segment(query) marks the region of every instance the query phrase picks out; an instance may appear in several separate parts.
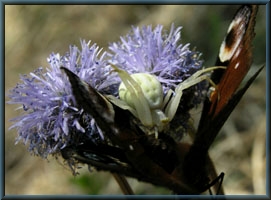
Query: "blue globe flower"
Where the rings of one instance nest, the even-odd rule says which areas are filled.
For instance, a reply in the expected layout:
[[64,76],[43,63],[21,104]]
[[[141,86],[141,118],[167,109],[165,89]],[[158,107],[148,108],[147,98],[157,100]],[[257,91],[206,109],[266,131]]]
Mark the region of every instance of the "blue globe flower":
[[96,125],[94,119],[76,105],[75,99],[72,93],[71,86],[67,77],[60,69],[61,66],[65,67],[78,75],[81,79],[86,81],[98,90],[103,88],[102,84],[110,70],[110,66],[106,66],[105,53],[102,53],[100,48],[95,43],[91,46],[84,41],[81,41],[81,50],[75,46],[70,46],[70,51],[63,56],[52,53],[47,60],[50,66],[45,70],[41,67],[28,75],[21,76],[21,82],[14,88],[10,91],[9,96],[10,100],[8,103],[22,105],[18,108],[23,110],[22,115],[11,120],[15,123],[9,128],[17,128],[19,136],[17,142],[21,140],[25,143],[30,143],[29,150],[38,155],[46,157],[50,154],[55,154],[68,145],[75,145],[84,138],[103,139],[103,136]]

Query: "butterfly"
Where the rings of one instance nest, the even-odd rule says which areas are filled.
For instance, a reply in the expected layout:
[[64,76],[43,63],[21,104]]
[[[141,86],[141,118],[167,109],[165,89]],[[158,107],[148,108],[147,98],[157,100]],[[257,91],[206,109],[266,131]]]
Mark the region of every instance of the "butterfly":
[[[136,178],[136,179],[156,185],[165,187],[177,194],[200,194],[208,190],[213,186],[216,194],[224,194],[221,184],[224,174],[218,175],[211,159],[208,154],[208,150],[225,122],[240,100],[243,95],[261,71],[263,67],[258,70],[245,84],[240,90],[239,88],[250,67],[252,62],[252,41],[255,35],[254,30],[258,6],[254,5],[243,5],[237,11],[228,29],[226,36],[221,45],[215,66],[220,66],[210,75],[214,85],[210,87],[210,94],[205,100],[199,124],[193,143],[177,142],[169,135],[165,132],[159,133],[158,137],[153,135],[147,134],[133,121],[134,117],[129,111],[122,108],[113,103],[105,96],[101,94],[88,84],[82,80],[74,73],[63,67],[62,69],[68,77],[72,87],[73,94],[78,105],[82,107],[84,111],[90,114],[95,120],[99,127],[103,132],[110,139],[110,143],[95,142],[92,140],[87,140],[81,143],[77,146],[71,146],[65,147],[62,151],[62,155],[64,159],[76,162],[84,163],[94,167],[98,170],[102,170],[112,172],[122,186],[123,190],[130,194],[133,192],[125,180],[125,176]],[[177,111],[176,115],[177,117],[182,114]]]

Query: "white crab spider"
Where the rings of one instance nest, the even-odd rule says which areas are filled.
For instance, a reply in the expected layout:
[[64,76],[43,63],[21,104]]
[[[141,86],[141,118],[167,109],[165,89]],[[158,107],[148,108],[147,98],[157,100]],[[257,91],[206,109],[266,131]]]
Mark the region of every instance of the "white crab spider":
[[122,81],[119,87],[119,95],[120,99],[110,95],[108,97],[111,102],[123,109],[129,110],[137,119],[139,119],[143,126],[149,130],[149,134],[155,133],[156,138],[158,137],[158,133],[166,128],[169,123],[174,117],[176,113],[178,107],[184,90],[204,80],[208,80],[212,85],[215,85],[206,73],[215,69],[221,68],[225,69],[225,67],[216,66],[200,70],[196,72],[188,78],[182,82],[177,85],[174,92],[170,89],[164,97],[162,86],[156,77],[156,76],[146,73],[141,73],[129,74],[125,71],[120,69],[112,64],[112,66],[118,74]]

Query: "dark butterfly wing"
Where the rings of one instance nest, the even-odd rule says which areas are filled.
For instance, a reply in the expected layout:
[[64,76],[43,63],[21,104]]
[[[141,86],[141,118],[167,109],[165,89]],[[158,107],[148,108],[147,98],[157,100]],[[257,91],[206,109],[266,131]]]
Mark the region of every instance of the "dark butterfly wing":
[[199,130],[205,123],[205,121],[209,120],[215,117],[222,109],[228,102],[232,97],[240,85],[245,76],[250,68],[252,61],[252,41],[255,35],[254,30],[256,17],[258,6],[256,5],[245,5],[240,7],[232,21],[228,29],[227,34],[224,40],[221,45],[218,57],[215,66],[223,66],[227,67],[226,70],[220,69],[214,71],[211,78],[217,86],[215,90],[211,93],[210,98],[207,98],[204,104],[204,108],[199,126]]
[[[207,150],[211,144],[228,117],[224,117],[223,123],[218,124],[211,122],[215,118],[223,119],[221,117],[225,111],[224,107],[228,104],[229,100],[234,97],[235,92],[239,87],[241,82],[244,78],[250,68],[252,61],[252,41],[255,35],[254,30],[255,22],[258,6],[254,5],[243,5],[237,12],[230,25],[226,36],[220,48],[220,49],[216,64],[218,66],[227,66],[226,70],[215,70],[211,77],[217,85],[215,91],[211,93],[211,96],[205,100],[203,110],[198,128],[197,139],[195,140],[204,140],[204,138],[209,139],[208,143],[206,146]],[[211,132],[206,133],[202,131],[203,127],[206,129],[212,129],[214,125],[216,130],[211,133]]]
[[192,179],[191,184],[195,185],[199,188],[204,187],[204,182],[206,183],[208,171],[205,167],[199,167],[207,165],[208,150],[223,125],[249,86],[257,76],[261,69],[254,75],[240,91],[236,93],[236,91],[239,87],[241,82],[247,73],[252,63],[252,41],[255,35],[254,31],[255,21],[258,6],[252,5],[243,5],[237,12],[230,25],[226,36],[220,48],[220,51],[217,59],[216,66],[226,66],[226,70],[215,70],[211,78],[218,85],[210,97],[205,100],[203,110],[195,139],[184,161],[184,172],[188,181]]
[[[263,68],[262,66],[247,82],[244,87],[237,91],[236,93],[228,102],[222,109],[220,113],[205,125],[202,129],[197,132],[203,139],[196,138],[189,151],[186,155],[184,160],[183,169],[186,179],[190,185],[194,185],[201,191],[205,191],[199,189],[204,188],[209,185],[212,186],[212,184],[206,184],[210,180],[216,179],[217,173],[208,155],[208,150],[214,139],[220,129],[223,125],[242,97],[249,87],[257,77]],[[220,188],[219,182],[214,186],[221,189],[217,190],[220,194],[223,194],[223,188]],[[205,177],[210,177],[208,179]]]

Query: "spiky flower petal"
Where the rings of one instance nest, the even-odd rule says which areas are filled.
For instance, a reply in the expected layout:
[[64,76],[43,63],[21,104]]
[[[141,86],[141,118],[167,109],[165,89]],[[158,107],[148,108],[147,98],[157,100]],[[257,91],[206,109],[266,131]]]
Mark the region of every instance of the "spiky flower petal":
[[132,27],[132,32],[124,37],[120,38],[121,42],[113,43],[108,47],[112,51],[111,56],[111,62],[120,68],[131,74],[138,73],[149,73],[157,76],[158,79],[164,87],[165,94],[171,87],[171,89],[176,87],[176,85],[188,78],[202,67],[202,62],[199,58],[200,54],[189,49],[189,44],[184,45],[180,44],[181,32],[180,34],[181,27],[175,28],[173,23],[169,33],[163,32],[163,25],[158,25],[153,30],[151,25],[142,27],[142,30],[138,27]]
[[39,68],[28,75],[21,75],[21,83],[18,83],[16,87],[9,92],[10,101],[7,103],[23,105],[19,108],[23,111],[22,115],[11,120],[15,123],[9,128],[17,128],[19,134],[17,141],[21,140],[25,143],[30,143],[29,150],[40,156],[45,157],[49,154],[57,153],[63,148],[68,145],[75,145],[84,138],[103,139],[103,136],[97,127],[92,117],[82,112],[76,104],[74,96],[72,94],[71,87],[67,77],[60,69],[61,66],[65,67],[77,74],[82,79],[86,81],[91,85],[98,90],[104,89],[102,83],[110,69],[106,64],[105,57],[106,53],[101,54],[101,49],[95,44],[89,47],[89,43],[81,41],[82,50],[74,46],[70,46],[70,51],[63,56],[53,53],[47,59],[49,66],[46,70]]

